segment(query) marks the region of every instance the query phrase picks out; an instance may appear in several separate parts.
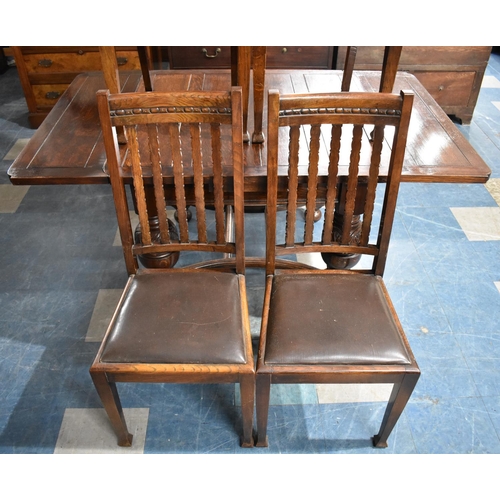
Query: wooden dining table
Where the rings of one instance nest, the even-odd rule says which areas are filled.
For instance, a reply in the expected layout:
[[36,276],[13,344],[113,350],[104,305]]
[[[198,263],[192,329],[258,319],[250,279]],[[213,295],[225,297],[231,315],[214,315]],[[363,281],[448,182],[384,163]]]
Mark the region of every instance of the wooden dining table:
[[[95,97],[97,91],[106,87],[102,72],[79,74],[73,81],[8,170],[11,183],[17,185],[78,184],[105,184],[110,182],[106,170],[106,160]],[[442,183],[486,183],[492,171],[415,76],[409,73],[397,72],[393,92],[410,90],[415,95],[401,182]],[[337,92],[341,89],[342,71],[336,70],[265,70],[265,96],[268,89],[277,89],[282,93]],[[231,84],[230,70],[159,70],[150,72],[154,91],[228,90]],[[265,139],[263,143],[244,143],[245,192],[245,204],[249,206],[266,206],[266,167],[267,149]],[[350,91],[378,92],[380,80],[380,71],[354,71]],[[123,92],[142,91],[144,87],[140,71],[121,73],[120,82]],[[250,95],[248,118],[248,130],[253,131],[253,101]],[[264,103],[263,124],[264,135],[266,130],[266,103]],[[384,163],[382,163],[379,181],[384,182]],[[132,179],[124,172],[127,182]],[[282,175],[286,175],[285,164]]]

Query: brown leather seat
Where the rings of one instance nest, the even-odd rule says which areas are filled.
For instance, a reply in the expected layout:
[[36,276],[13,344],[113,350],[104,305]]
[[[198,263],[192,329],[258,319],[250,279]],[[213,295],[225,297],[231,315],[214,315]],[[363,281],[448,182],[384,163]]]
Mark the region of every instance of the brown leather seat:
[[[272,286],[266,349],[266,365],[299,364],[303,365],[340,364],[352,365],[383,364],[396,364],[407,365],[411,364],[411,359],[401,339],[401,328],[394,318],[384,296],[383,283],[379,276],[365,275],[329,275],[285,274],[276,276]],[[290,311],[301,311],[301,314],[290,314]]]
[[244,364],[246,359],[241,308],[240,285],[238,276],[214,271],[199,273],[180,273],[164,270],[155,273],[141,272],[136,275],[130,287],[125,293],[122,304],[110,328],[109,336],[101,355],[101,361],[105,363]]

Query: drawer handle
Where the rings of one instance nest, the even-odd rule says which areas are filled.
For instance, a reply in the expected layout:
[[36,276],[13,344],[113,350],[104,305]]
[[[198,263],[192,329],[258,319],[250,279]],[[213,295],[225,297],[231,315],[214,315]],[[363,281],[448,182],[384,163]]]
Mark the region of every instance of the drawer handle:
[[126,65],[128,61],[129,60],[125,57],[117,57],[117,64],[120,66]]
[[38,65],[44,67],[50,67],[53,63],[53,61],[49,59],[42,59],[38,61]]
[[442,85],[441,84],[438,88],[439,91],[443,91],[444,90],[444,86]]
[[287,48],[285,47],[283,47],[281,51],[283,54],[287,52]]
[[61,92],[55,91],[50,91],[46,93],[46,98],[49,99],[56,99],[60,97],[61,96]]
[[203,48],[202,51],[204,54],[206,58],[213,58],[217,57],[220,52],[221,52],[221,48],[216,48],[215,52],[213,55],[209,55],[207,49],[205,48]]

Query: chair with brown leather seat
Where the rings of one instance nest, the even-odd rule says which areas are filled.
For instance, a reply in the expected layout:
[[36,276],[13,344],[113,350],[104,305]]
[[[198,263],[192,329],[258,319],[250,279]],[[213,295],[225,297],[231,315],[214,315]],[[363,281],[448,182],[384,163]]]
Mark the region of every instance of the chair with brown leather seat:
[[[382,279],[394,216],[413,98],[412,94],[355,93],[279,95],[278,91],[269,91],[268,110],[268,160],[266,233],[266,280],[262,324],[256,375],[257,446],[267,446],[267,426],[271,384],[323,383],[393,383],[393,388],[379,432],[372,438],[376,447],[387,447],[387,439],[406,404],[419,377],[420,372]],[[367,260],[365,268],[347,270],[319,269],[303,264],[303,269],[276,269],[280,256],[320,251],[325,258],[332,253],[360,253]],[[314,228],[313,211],[319,200],[326,205],[322,228]],[[351,222],[356,213],[362,212],[361,230],[354,238],[351,232]],[[282,231],[276,222],[278,205],[286,207],[286,225]],[[335,227],[334,216],[337,209],[343,212],[344,227]],[[306,202],[306,221],[296,216],[297,206]],[[376,186],[381,180],[386,182],[383,194]],[[370,142],[369,135],[374,125],[374,139]]]
[[[90,371],[92,378],[121,446],[131,446],[132,437],[127,429],[116,385],[121,382],[164,383],[240,383],[243,423],[241,446],[253,447],[252,435],[255,373],[245,287],[241,88],[225,92],[162,93],[152,92],[111,94],[107,91],[98,91],[97,100],[119,228],[129,279]],[[139,269],[137,256],[165,252],[201,252],[211,258],[180,268]],[[140,241],[134,241],[125,186],[131,178],[133,183],[140,223]],[[173,230],[167,217],[166,206],[178,207],[178,230]],[[115,139],[115,127],[124,127],[127,145],[120,147]],[[190,202],[196,209],[196,222],[188,223],[186,203]],[[234,208],[234,216],[226,216],[226,207]],[[213,209],[214,216],[206,214],[206,207]],[[234,231],[225,227],[234,221]],[[158,223],[151,224],[154,213]]]

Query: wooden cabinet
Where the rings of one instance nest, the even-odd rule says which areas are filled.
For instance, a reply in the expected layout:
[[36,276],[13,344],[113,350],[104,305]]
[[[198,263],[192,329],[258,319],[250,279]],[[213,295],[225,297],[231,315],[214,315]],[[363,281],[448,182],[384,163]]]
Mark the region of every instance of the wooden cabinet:
[[[328,69],[333,68],[334,47],[312,46],[267,46],[267,68]],[[170,69],[188,69],[229,68],[231,63],[230,46],[173,46],[168,49]]]
[[[33,128],[38,127],[76,75],[82,72],[101,70],[99,47],[64,47],[24,46],[22,47],[11,47],[12,53],[15,59],[21,82],[28,106],[30,123]],[[116,53],[119,69],[128,70],[141,69],[136,47],[117,47]]]
[[[415,75],[432,96],[448,115],[454,116],[464,124],[470,123],[492,47],[478,46],[405,46],[402,50],[399,66],[399,71],[407,71]],[[358,48],[355,69],[360,70],[381,70],[384,47],[366,46]],[[336,59],[336,67],[342,69],[345,59],[346,47],[339,47]]]

